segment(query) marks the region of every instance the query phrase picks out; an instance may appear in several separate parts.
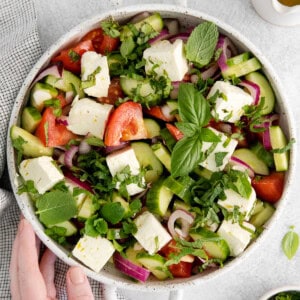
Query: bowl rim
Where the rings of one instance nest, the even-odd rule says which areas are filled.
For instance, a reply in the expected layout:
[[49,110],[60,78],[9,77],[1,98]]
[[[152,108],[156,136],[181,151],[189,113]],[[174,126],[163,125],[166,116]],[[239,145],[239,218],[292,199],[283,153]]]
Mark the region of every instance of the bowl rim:
[[259,298],[259,300],[267,300],[271,297],[276,295],[281,292],[285,292],[296,291],[300,293],[300,285],[286,285],[282,286],[279,287],[275,288],[274,288],[265,293],[262,297]]
[[11,126],[17,123],[19,112],[24,104],[24,98],[31,83],[39,71],[49,63],[49,58],[67,45],[66,41],[71,41],[78,33],[85,34],[84,29],[90,29],[102,20],[112,16],[116,19],[136,14],[143,11],[153,12],[158,11],[164,14],[170,14],[189,15],[202,21],[207,20],[215,23],[221,31],[224,31],[252,52],[262,63],[264,71],[268,78],[272,80],[276,96],[284,110],[285,115],[289,121],[287,123],[287,130],[290,134],[290,137],[296,137],[294,122],[292,115],[286,103],[282,87],[277,75],[270,63],[254,44],[234,28],[222,21],[198,10],[187,8],[182,6],[166,4],[141,4],[121,7],[117,9],[111,9],[91,17],[77,25],[63,35],[46,50],[33,67],[24,81],[21,87],[12,110],[8,128],[7,141],[7,159],[10,181],[19,206],[24,216],[32,225],[37,235],[45,245],[63,261],[70,266],[75,265],[83,267],[86,274],[90,277],[102,283],[127,289],[145,291],[159,292],[168,290],[181,289],[191,286],[196,286],[199,282],[210,280],[230,270],[249,256],[266,237],[267,233],[280,216],[285,205],[292,181],[295,167],[295,142],[292,146],[290,158],[290,168],[286,179],[285,188],[282,198],[276,212],[261,235],[248,247],[242,255],[226,263],[223,268],[205,275],[196,275],[184,280],[176,279],[165,281],[149,281],[144,284],[133,282],[114,275],[103,273],[103,271],[96,273],[74,259],[68,256],[65,251],[55,243],[44,233],[42,225],[33,217],[23,200],[24,195],[18,195],[16,186],[18,179],[16,176],[18,175],[17,168],[15,164],[14,153],[10,140],[10,130]]

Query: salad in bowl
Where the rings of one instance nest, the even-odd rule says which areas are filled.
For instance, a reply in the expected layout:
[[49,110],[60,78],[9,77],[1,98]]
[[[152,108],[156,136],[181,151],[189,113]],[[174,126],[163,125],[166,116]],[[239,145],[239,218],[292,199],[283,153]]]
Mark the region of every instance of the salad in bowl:
[[276,203],[282,198],[290,165],[290,150],[293,140],[285,125],[286,120],[269,79],[261,62],[254,53],[224,31],[213,21],[195,17],[188,22],[181,13],[149,10],[138,14],[108,16],[77,32],[75,37],[55,48],[39,70],[34,72],[24,94],[19,96],[20,105],[16,108],[11,121],[9,146],[12,150],[12,178],[20,174],[15,190],[20,206],[25,210],[24,197],[42,236],[52,248],[64,252],[65,260],[71,263],[78,262],[85,266],[94,277],[113,268],[117,278],[121,272],[128,282],[172,281],[177,278],[199,277],[206,270],[218,270],[234,258],[239,257],[260,234],[276,209]]

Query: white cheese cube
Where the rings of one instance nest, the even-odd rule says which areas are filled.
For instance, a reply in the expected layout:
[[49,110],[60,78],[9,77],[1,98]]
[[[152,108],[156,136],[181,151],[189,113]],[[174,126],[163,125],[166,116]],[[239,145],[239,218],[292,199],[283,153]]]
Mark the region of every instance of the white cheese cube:
[[99,103],[88,98],[84,98],[74,102],[70,110],[68,120],[68,124],[67,128],[74,133],[80,135],[92,134],[94,136],[103,139],[105,128],[110,114],[113,108],[113,105]]
[[111,257],[114,253],[115,249],[112,243],[108,240],[99,236],[95,237],[85,235],[81,238],[80,238],[72,252],[73,255],[87,266],[96,272],[99,272]]
[[154,73],[162,77],[166,73],[171,81],[181,81],[188,70],[188,63],[184,53],[184,45],[181,39],[177,39],[173,44],[166,40],[160,41],[154,44],[149,48],[146,49],[143,54],[143,57],[146,61],[145,70],[147,74],[152,74]]
[[37,158],[27,159],[22,161],[19,170],[21,175],[25,181],[32,180],[39,194],[43,194],[65,178],[60,170],[56,167],[55,162],[51,157],[47,156],[42,156]]
[[230,255],[235,257],[242,253],[245,249],[249,243],[252,237],[252,235],[255,231],[255,225],[254,227],[251,223],[243,222],[242,227],[237,223],[233,223],[232,220],[224,220],[219,228],[217,232],[220,236],[226,240],[230,249]]
[[234,211],[233,210],[236,205],[238,207],[240,212],[244,214],[245,214],[245,220],[249,220],[250,214],[252,210],[254,204],[256,200],[256,194],[254,189],[252,187],[252,191],[248,199],[243,197],[232,189],[228,189],[224,190],[225,196],[226,194],[226,199],[224,200],[218,200],[218,204],[223,207],[230,212]]
[[148,254],[153,254],[160,250],[163,246],[167,244],[172,238],[167,231],[156,218],[154,215],[147,211],[137,217],[134,221],[137,227],[137,231],[134,236],[144,249],[150,253]]
[[[95,81],[95,85],[84,89],[84,91],[87,95],[95,97],[106,97],[108,94],[108,90],[110,83],[109,69],[108,66],[107,57],[97,53],[93,51],[87,51],[82,55],[81,60],[81,71],[82,75],[81,77],[82,81],[89,80],[89,76],[94,76]],[[98,73],[97,68],[100,68]]]
[[[238,143],[237,140],[229,138],[225,134],[214,129],[210,127],[207,128],[213,131],[213,132],[220,137],[220,141],[213,150],[213,152],[212,150],[204,161],[200,163],[201,166],[213,172],[222,171],[225,167],[229,161]],[[209,150],[213,145],[213,143],[207,142],[203,142],[202,147],[202,151],[204,152]]]
[[212,116],[222,121],[227,121],[233,123],[237,122],[241,117],[244,113],[243,106],[253,104],[253,100],[252,96],[239,87],[233,85],[228,82],[220,81],[216,81],[212,87],[207,97],[210,98],[218,92],[219,94],[216,100],[214,109],[212,111]]
[[[137,175],[140,173],[140,169],[141,167],[133,149],[131,147],[127,147],[127,148],[116,151],[110,154],[106,157],[106,161],[109,169],[112,176],[114,176],[118,173],[122,172],[123,169],[128,166],[132,175]],[[128,194],[130,195],[134,195],[143,191],[144,189],[143,187],[137,186],[139,185],[135,183],[131,183],[126,186]],[[145,181],[144,178],[142,179],[143,185],[145,185]],[[119,188],[119,183],[115,188]]]

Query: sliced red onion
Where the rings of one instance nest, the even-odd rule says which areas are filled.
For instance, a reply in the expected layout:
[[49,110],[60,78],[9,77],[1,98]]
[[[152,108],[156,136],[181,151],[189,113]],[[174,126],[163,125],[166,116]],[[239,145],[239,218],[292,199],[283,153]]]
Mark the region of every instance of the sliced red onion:
[[168,39],[170,36],[168,29],[164,28],[158,35],[151,39],[150,38],[148,42],[151,46],[152,45],[159,41]]
[[108,154],[121,149],[126,148],[129,144],[129,142],[123,142],[119,145],[115,146],[106,146],[105,149],[105,154]]
[[71,173],[70,171],[66,170],[64,170],[64,174],[65,178],[66,178],[72,182],[72,183],[78,187],[88,191],[92,193],[94,193],[93,189],[92,188],[89,183],[85,182],[87,181],[82,181]]
[[61,78],[62,76],[63,66],[61,63],[57,63],[57,64],[52,65],[46,68],[40,72],[34,80],[31,85],[32,86],[37,82],[39,81],[48,75],[52,75],[57,78]]
[[248,172],[249,177],[253,178],[255,175],[255,173],[253,169],[246,163],[242,160],[234,156],[233,155],[230,159],[229,163],[234,166],[236,166],[242,170],[244,171],[244,170]]
[[202,73],[201,71],[201,76],[202,80],[207,80],[209,78],[213,78],[213,77],[216,73],[218,71],[219,67],[217,63],[215,63],[212,65],[204,71]]
[[86,154],[90,152],[92,148],[91,145],[88,144],[84,138],[80,143],[79,146],[78,152],[81,154]]
[[65,97],[67,104],[69,104],[73,101],[74,97],[74,92],[72,91],[67,91],[65,95]]
[[188,212],[182,209],[176,209],[170,216],[167,225],[169,231],[173,238],[174,237],[178,237],[179,234],[178,233],[175,228],[175,222],[179,219],[181,219],[182,226],[181,229],[181,234],[183,238],[186,238],[188,236],[189,230],[190,227],[194,220],[194,216]]
[[228,67],[228,66],[226,63],[228,58],[237,54],[237,50],[236,48],[228,37],[224,36],[220,36],[217,44],[216,49],[221,49],[222,51],[219,58],[217,62],[221,70],[221,71],[225,71]]
[[254,101],[254,105],[258,105],[260,97],[260,87],[255,83],[251,81],[247,80],[244,80],[240,82],[239,85],[245,87],[250,93]]
[[73,166],[73,159],[76,153],[78,152],[79,148],[78,146],[72,145],[65,153],[64,158],[64,162],[65,166],[69,167],[67,168],[72,168]]
[[187,42],[188,38],[189,38],[190,34],[189,32],[182,32],[184,33],[179,33],[171,36],[170,38],[169,36],[169,41],[172,43],[176,41],[177,39],[181,39],[184,43]]
[[263,145],[266,150],[271,150],[272,148],[270,134],[269,126],[267,127],[266,127],[264,131],[262,133]]
[[164,24],[167,28],[169,32],[170,35],[174,35],[179,33],[180,24],[179,23],[178,19],[170,18],[165,18],[164,20]]
[[116,252],[115,252],[113,256],[113,259],[115,267],[123,273],[133,278],[142,282],[146,281],[150,275],[150,271],[144,268],[133,263],[127,259],[120,255],[120,253]]
[[140,13],[134,16],[129,22],[130,23],[134,24],[139,22],[145,19],[150,16],[150,13],[146,11],[141,13]]
[[60,115],[62,116],[56,118],[56,120],[55,120],[57,124],[59,124],[63,125],[68,126],[68,117],[64,115]]
[[174,100],[178,98],[178,88],[173,88],[170,93],[170,97],[173,101]]

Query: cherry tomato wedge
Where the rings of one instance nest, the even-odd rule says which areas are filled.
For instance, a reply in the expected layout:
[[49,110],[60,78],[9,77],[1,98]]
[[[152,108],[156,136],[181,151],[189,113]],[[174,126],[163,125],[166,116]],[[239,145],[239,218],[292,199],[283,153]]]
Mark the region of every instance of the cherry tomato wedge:
[[273,203],[277,202],[281,197],[283,192],[284,184],[284,176],[285,176],[283,172],[274,172],[269,175],[258,178],[254,178],[252,181],[252,185],[256,192],[258,198],[260,198],[260,199],[268,202]]
[[177,142],[178,141],[184,137],[184,135],[175,125],[168,123],[166,123],[166,126],[169,131],[174,138],[175,138]]
[[120,84],[120,79],[115,77],[116,78],[112,78],[112,79],[109,86],[108,92],[108,96],[106,97],[101,97],[97,99],[99,102],[104,103],[110,104],[114,105],[117,100],[124,97],[124,94]]
[[42,141],[44,145],[50,147],[54,147],[58,146],[65,145],[72,139],[77,137],[70,131],[69,131],[65,125],[56,123],[56,117],[53,112],[53,108],[49,107],[45,109],[45,110],[42,116],[42,119],[40,123],[35,132],[35,135]]
[[94,51],[94,48],[91,40],[85,40],[87,41],[82,41],[80,42],[75,46],[71,48],[64,50],[63,50],[56,56],[50,61],[55,62],[60,61],[62,62],[65,69],[74,73],[79,74],[81,70],[81,56],[87,51]]
[[173,118],[171,119],[163,114],[162,110],[160,106],[154,106],[148,109],[144,109],[144,112],[149,115],[156,118],[164,121],[167,122],[173,121]]
[[129,101],[122,104],[118,107],[115,110],[111,115],[108,121],[105,134],[104,142],[106,146],[116,146],[121,144],[121,142],[140,139],[147,139],[147,131],[144,124],[141,104]]
[[98,28],[91,31],[84,36],[82,40],[84,41],[89,40],[91,40],[96,52],[97,52],[104,55],[117,49],[119,45],[119,38],[114,38],[106,34],[101,28]]

